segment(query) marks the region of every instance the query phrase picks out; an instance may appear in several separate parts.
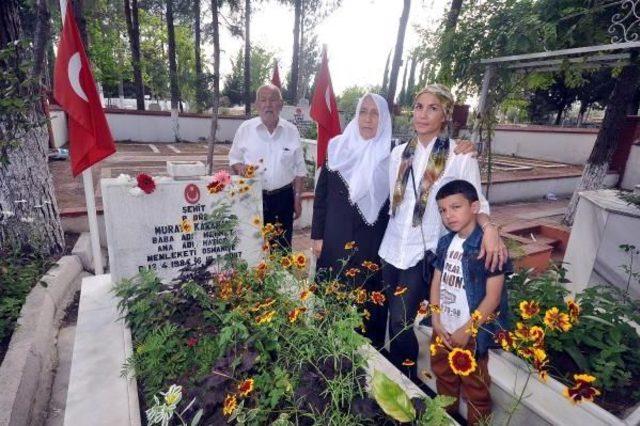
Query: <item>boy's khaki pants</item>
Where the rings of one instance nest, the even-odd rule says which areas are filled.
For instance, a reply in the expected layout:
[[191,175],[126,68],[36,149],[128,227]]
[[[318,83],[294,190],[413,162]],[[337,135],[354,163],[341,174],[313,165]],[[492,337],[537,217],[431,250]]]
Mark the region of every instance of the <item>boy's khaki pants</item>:
[[[490,377],[488,371],[488,354],[477,360],[477,367],[475,371],[467,376],[456,375],[449,365],[448,356],[450,352],[447,348],[439,347],[435,355],[431,356],[431,367],[436,377],[437,390],[438,394],[451,396],[457,399],[446,411],[455,414],[458,410],[460,391],[466,399],[468,408],[467,420],[469,425],[488,424],[491,413]],[[466,348],[474,354],[475,341],[470,341]],[[435,332],[431,341],[434,343],[435,337]]]

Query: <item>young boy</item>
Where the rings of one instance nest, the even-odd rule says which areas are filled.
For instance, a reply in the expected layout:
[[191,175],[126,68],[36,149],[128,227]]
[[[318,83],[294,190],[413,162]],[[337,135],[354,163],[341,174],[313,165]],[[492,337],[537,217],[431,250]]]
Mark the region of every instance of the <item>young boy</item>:
[[[430,297],[431,304],[436,306],[432,319],[433,329],[431,367],[436,376],[438,393],[455,397],[457,401],[448,408],[452,412],[458,412],[460,390],[468,401],[467,419],[470,426],[487,421],[491,413],[490,378],[487,367],[489,346],[493,344],[491,334],[485,329],[497,330],[500,324],[506,327],[507,305],[507,296],[504,284],[505,274],[511,271],[511,263],[507,261],[502,270],[492,273],[485,268],[484,261],[478,257],[484,232],[475,220],[479,210],[478,194],[474,186],[465,180],[454,180],[441,187],[436,196],[440,213],[444,224],[451,232],[439,240],[434,265],[435,269],[431,284]],[[449,355],[456,348],[465,349],[474,355],[477,365],[474,371],[470,373],[473,362],[464,364],[464,356],[452,359],[457,372],[450,366]],[[480,319],[472,318],[472,313],[480,312]],[[472,327],[477,329],[477,336],[473,337]],[[442,342],[436,340],[437,335]]]

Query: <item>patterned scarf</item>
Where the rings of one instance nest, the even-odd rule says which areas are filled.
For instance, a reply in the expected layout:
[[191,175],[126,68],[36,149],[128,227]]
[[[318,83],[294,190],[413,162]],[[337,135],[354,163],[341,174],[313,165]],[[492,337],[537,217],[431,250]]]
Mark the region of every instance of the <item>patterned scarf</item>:
[[[421,180],[419,190],[419,195],[414,207],[412,223],[414,227],[420,226],[424,214],[432,185],[441,175],[445,167],[449,149],[449,139],[437,137],[432,150],[430,154],[426,168]],[[403,152],[394,190],[392,200],[392,216],[395,216],[397,207],[402,203],[411,170],[416,148],[419,142],[416,137],[408,143]]]

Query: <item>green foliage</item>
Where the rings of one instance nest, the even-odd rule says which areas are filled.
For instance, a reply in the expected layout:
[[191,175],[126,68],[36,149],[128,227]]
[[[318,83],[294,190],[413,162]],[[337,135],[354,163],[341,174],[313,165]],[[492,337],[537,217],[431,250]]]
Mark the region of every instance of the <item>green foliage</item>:
[[[22,248],[12,248],[0,249],[0,343],[7,343],[16,325],[16,321],[19,317],[21,309],[30,291],[39,281],[41,277],[53,263],[51,261],[32,251],[27,247]],[[0,353],[0,362],[5,353]]]
[[0,165],[8,164],[8,151],[18,146],[25,133],[44,124],[44,120],[39,122],[34,113],[39,107],[40,98],[39,85],[39,78],[31,75],[33,64],[31,57],[31,46],[28,40],[24,39],[12,43],[0,49]]
[[[640,350],[640,337],[630,322],[640,323],[640,303],[629,299],[625,292],[612,286],[598,285],[584,290],[576,295],[575,299],[581,308],[578,320],[573,325],[570,333],[554,332],[547,332],[545,336],[546,345],[555,355],[550,357],[553,370],[569,381],[573,374],[586,372],[597,377],[597,383],[603,390],[602,400],[605,404],[617,401],[624,396],[632,403],[640,399],[640,395],[634,389],[640,377],[640,359],[637,355]],[[519,314],[519,302],[525,300],[534,300],[540,304],[540,314],[541,318],[549,308],[558,307],[561,311],[566,308],[565,299],[569,292],[564,286],[564,269],[554,268],[540,276],[534,277],[530,275],[530,271],[523,271],[513,276],[509,282],[509,290],[510,310]],[[561,359],[560,364],[555,363],[555,359]]]
[[352,120],[355,115],[357,105],[360,98],[367,93],[380,93],[380,88],[376,86],[370,86],[368,87],[355,85],[347,88],[337,97],[337,102],[339,110],[341,111],[344,118],[345,124]]
[[[272,68],[275,56],[273,52],[258,45],[254,45],[251,49],[251,56],[250,60],[251,66],[251,96],[252,102],[255,101],[255,93],[258,88],[270,80]],[[244,59],[243,49],[240,49],[237,54],[235,60],[231,59],[232,67],[232,72],[226,78],[222,92],[222,95],[228,97],[232,105],[242,104],[244,101]]]
[[416,417],[416,411],[408,395],[400,386],[390,379],[383,373],[376,370],[373,375],[372,386],[372,392],[376,400],[381,407],[388,415],[402,423],[412,422]]

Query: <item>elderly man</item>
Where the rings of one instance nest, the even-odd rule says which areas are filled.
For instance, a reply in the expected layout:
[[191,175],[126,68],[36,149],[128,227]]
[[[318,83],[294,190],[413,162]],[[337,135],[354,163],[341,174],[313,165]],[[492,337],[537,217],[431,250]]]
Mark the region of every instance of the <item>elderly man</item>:
[[256,91],[256,108],[260,116],[244,121],[236,132],[229,155],[229,162],[235,174],[244,175],[247,166],[255,166],[261,178],[263,187],[263,223],[280,223],[285,233],[276,241],[286,249],[291,249],[293,221],[301,215],[301,193],[303,186],[303,179],[307,173],[305,165],[299,132],[294,125],[279,117],[283,104],[283,99],[279,88],[273,85],[263,85]]

